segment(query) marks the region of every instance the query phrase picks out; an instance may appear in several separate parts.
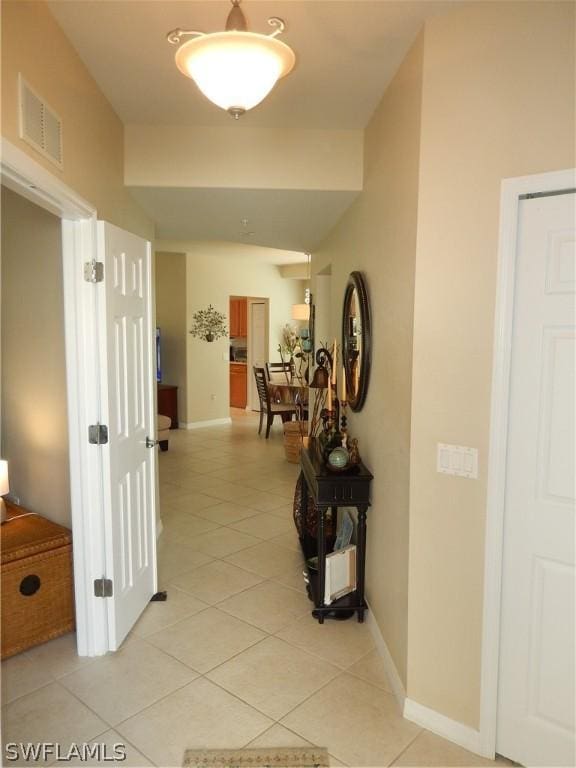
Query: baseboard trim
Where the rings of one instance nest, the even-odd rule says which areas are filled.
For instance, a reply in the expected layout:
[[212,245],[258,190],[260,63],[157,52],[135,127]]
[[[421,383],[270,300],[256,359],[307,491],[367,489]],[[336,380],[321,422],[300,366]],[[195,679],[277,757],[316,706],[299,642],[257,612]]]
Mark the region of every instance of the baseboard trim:
[[366,621],[384,665],[385,671],[395,696],[402,712],[406,698],[406,691],[389,650],[373,612],[369,607],[366,616]]
[[404,704],[404,718],[456,744],[469,751],[489,758],[489,755],[483,754],[481,743],[481,735],[479,731],[443,715],[407,697]]
[[179,427],[184,429],[189,430],[208,427],[214,426],[227,425],[232,423],[232,419],[229,417],[224,418],[202,421],[193,422],[189,423],[183,423],[179,424]]

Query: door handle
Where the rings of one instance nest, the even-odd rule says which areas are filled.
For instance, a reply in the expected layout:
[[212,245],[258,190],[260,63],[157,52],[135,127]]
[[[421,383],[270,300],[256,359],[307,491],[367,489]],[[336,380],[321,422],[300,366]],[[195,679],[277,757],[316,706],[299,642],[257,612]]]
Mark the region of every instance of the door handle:
[[154,448],[157,444],[158,446],[160,441],[151,439],[152,438],[146,437],[146,447],[149,448]]

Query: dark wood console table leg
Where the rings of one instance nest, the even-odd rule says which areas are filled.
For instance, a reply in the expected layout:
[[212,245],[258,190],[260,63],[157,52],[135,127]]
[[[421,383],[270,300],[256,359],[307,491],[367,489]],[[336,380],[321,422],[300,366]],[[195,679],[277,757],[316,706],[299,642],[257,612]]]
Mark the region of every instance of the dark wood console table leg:
[[[325,530],[325,514],[326,510],[323,506],[318,509],[317,530],[318,556],[318,584],[317,607],[322,608],[324,605],[325,579],[325,574],[326,564],[325,559],[326,553]],[[324,624],[324,615],[322,611],[313,612],[313,616],[317,618],[320,624]]]
[[[360,605],[364,606],[365,569],[366,533],[367,506],[358,506],[358,516],[357,539],[358,552],[357,563],[357,589]],[[364,619],[364,607],[358,609],[357,615],[358,617],[358,622],[363,623]]]

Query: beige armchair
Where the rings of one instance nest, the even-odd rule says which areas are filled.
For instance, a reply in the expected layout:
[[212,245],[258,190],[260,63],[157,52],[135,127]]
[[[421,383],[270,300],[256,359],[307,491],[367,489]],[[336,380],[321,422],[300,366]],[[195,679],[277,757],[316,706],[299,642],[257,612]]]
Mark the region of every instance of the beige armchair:
[[171,418],[161,414],[157,414],[157,435],[156,439],[158,440],[161,451],[167,451],[168,447],[171,424]]

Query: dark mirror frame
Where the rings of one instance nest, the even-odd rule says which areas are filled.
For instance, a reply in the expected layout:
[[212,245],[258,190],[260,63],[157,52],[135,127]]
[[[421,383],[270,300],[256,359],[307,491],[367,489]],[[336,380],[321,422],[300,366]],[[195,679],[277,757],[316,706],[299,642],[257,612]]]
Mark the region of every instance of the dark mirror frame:
[[[366,285],[362,272],[354,271],[350,275],[346,288],[344,298],[342,320],[342,357],[346,378],[348,405],[355,412],[361,411],[366,398],[370,376],[372,347],[371,309]],[[351,298],[354,291],[357,293],[362,333],[362,344],[360,362],[359,390],[353,395],[351,384],[352,383],[351,368],[349,362],[350,358],[349,313]]]

